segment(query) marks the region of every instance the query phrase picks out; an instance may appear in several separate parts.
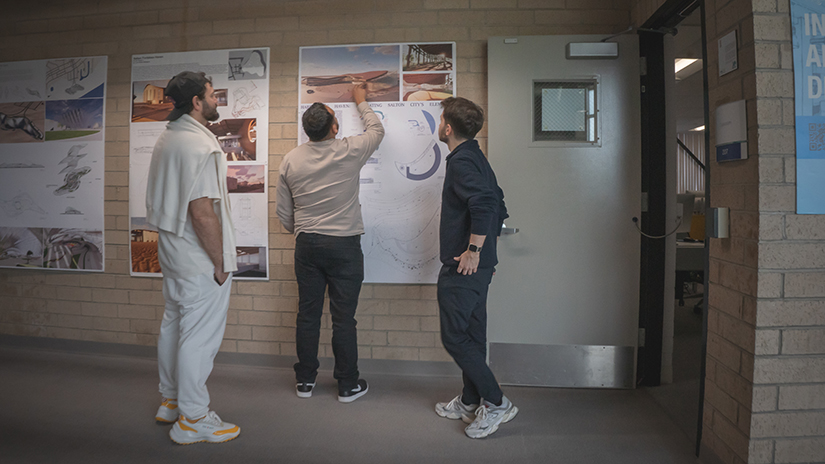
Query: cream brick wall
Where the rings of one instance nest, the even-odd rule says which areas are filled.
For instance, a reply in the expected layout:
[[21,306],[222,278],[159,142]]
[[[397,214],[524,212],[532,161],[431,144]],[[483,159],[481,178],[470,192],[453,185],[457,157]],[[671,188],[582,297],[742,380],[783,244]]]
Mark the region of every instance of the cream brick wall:
[[[160,279],[129,278],[128,188],[131,55],[137,54],[263,46],[271,47],[270,116],[270,282],[233,282],[228,324],[222,351],[293,356],[297,290],[293,268],[294,237],[284,232],[274,214],[274,186],[281,157],[296,145],[298,46],[407,41],[457,41],[457,86],[459,94],[486,106],[486,39],[493,35],[616,33],[630,24],[630,0],[335,0],[310,1],[240,0],[232,2],[213,0],[81,0],[53,1],[36,0],[4,6],[4,27],[0,29],[0,62],[93,55],[109,56],[105,190],[106,270],[105,275],[0,269],[0,333],[145,345],[154,345],[163,311]],[[440,343],[435,288],[431,285],[364,285],[358,310],[360,357],[365,358],[440,361],[450,360]],[[324,316],[321,355],[331,356],[329,316]],[[482,147],[486,147],[486,129],[480,134]]]
[[770,226],[759,232],[759,271],[776,277],[772,291],[759,296],[755,322],[757,338],[766,342],[757,347],[754,371],[754,402],[751,430],[752,448],[762,450],[750,463],[825,462],[825,356],[825,221],[821,215],[795,215],[795,157],[791,31],[788,0],[754,0],[753,5],[754,40],[758,46],[756,56],[756,87],[759,160],[771,160],[771,168],[760,169],[760,222]]

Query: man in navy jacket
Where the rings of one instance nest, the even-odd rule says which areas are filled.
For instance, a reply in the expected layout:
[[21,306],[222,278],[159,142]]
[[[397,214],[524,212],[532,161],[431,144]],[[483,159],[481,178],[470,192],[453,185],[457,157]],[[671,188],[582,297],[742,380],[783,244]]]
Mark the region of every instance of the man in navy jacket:
[[446,159],[446,170],[442,196],[440,232],[440,257],[442,264],[437,286],[442,342],[445,348],[462,370],[464,386],[462,393],[449,402],[436,404],[437,415],[451,419],[460,419],[469,424],[464,431],[471,438],[483,438],[495,432],[500,424],[508,422],[516,416],[518,410],[503,393],[486,362],[486,307],[487,291],[497,264],[496,244],[504,219],[508,217],[501,190],[490,165],[474,137],[483,126],[484,114],[480,107],[467,99],[450,97],[442,102],[443,111],[439,128],[439,138],[452,150]]

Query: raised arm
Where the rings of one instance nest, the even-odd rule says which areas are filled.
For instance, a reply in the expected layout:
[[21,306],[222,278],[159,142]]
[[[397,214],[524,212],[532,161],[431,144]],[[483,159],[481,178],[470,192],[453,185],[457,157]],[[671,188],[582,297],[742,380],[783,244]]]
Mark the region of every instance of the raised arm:
[[380,120],[366,101],[366,87],[364,83],[354,85],[352,92],[353,98],[365,126],[365,132],[357,136],[349,137],[348,140],[351,145],[351,150],[358,155],[361,164],[365,164],[366,162],[378,148],[384,136],[384,128]]

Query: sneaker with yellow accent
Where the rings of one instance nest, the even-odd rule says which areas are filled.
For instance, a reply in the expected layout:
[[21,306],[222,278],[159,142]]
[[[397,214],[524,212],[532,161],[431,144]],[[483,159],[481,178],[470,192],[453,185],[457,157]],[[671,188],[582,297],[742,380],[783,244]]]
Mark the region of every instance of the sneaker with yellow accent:
[[170,431],[170,438],[176,443],[183,445],[202,442],[215,443],[222,443],[237,438],[240,433],[240,428],[234,424],[223,422],[217,414],[213,411],[209,411],[206,416],[196,421],[192,421],[181,415],[179,419],[175,424]]
[[163,398],[162,403],[158,409],[155,419],[158,423],[167,424],[171,424],[178,420],[179,412],[178,403],[176,399],[171,399]]

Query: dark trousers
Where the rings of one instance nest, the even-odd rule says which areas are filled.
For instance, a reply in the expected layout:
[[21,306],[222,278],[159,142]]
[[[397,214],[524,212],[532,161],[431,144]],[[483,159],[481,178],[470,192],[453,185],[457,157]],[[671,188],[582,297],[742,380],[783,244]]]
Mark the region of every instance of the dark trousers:
[[440,317],[442,342],[447,352],[451,355],[462,371],[464,386],[461,398],[465,404],[479,404],[481,398],[496,404],[500,402],[503,394],[495,377],[486,362],[486,341],[487,321],[486,304],[488,288],[492,278],[493,268],[481,269],[469,276],[458,274],[456,266],[442,266],[438,279],[437,290]]
[[358,357],[355,312],[364,275],[363,255],[359,236],[338,237],[309,233],[300,233],[296,239],[295,256],[295,269],[299,291],[299,303],[296,332],[296,349],[299,362],[294,365],[297,382],[315,382],[319,365],[318,351],[325,290],[328,286],[333,333],[332,344],[335,359],[334,378],[338,380],[340,389],[355,388],[359,376],[357,361]]

